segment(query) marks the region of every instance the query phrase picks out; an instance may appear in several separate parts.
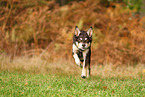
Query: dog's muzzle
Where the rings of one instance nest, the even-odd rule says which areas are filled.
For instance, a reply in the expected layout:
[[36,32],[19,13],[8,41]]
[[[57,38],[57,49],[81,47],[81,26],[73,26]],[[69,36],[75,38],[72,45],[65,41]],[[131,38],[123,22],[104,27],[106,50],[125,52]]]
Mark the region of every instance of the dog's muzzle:
[[89,48],[90,47],[90,43],[78,43],[77,47],[82,50],[85,50]]

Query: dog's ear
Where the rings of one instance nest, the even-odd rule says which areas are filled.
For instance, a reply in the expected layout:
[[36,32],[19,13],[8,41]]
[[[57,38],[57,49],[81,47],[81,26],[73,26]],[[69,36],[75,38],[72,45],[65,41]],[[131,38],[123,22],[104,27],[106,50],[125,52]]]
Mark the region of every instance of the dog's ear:
[[88,31],[87,30],[87,34],[90,36],[88,37],[91,37],[93,32],[93,31],[91,26]]
[[75,30],[75,35],[78,36],[79,36],[80,32],[81,33],[78,27],[76,25]]

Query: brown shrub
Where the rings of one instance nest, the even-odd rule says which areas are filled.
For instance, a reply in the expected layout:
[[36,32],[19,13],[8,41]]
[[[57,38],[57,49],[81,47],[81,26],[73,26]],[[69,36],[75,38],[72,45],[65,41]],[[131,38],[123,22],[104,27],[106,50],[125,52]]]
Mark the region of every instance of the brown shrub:
[[99,4],[98,1],[91,0],[87,0],[83,2],[73,2],[67,5],[61,7],[53,1],[37,0],[16,0],[10,1],[2,0],[0,3],[0,9],[2,9],[0,12],[0,29],[1,33],[0,40],[0,52],[6,52],[13,55],[19,55],[30,54],[28,55],[36,54],[40,55],[46,58],[57,58],[61,59],[62,57],[66,59],[72,59],[71,55],[72,37],[74,33],[74,28],[77,24],[81,29],[86,30],[92,25],[94,32],[93,31],[92,55],[92,64],[101,64],[112,63],[116,65],[129,64],[145,63],[145,55],[144,57],[145,49],[145,33],[143,28],[144,26],[144,18],[140,19],[132,17],[131,13],[134,12],[127,9],[123,9],[121,4],[113,4],[117,7],[113,8],[111,6],[107,8]]

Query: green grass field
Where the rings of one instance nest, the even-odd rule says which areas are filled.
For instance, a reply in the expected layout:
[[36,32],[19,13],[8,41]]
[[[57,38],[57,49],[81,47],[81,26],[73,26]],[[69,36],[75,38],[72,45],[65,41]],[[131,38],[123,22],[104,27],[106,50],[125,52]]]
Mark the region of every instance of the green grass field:
[[91,78],[83,79],[79,76],[81,76],[81,68],[80,68],[74,64],[75,63],[70,60],[63,60],[51,62],[50,60],[46,60],[37,56],[31,57],[23,56],[25,57],[16,57],[12,60],[9,56],[5,56],[4,55],[0,56],[0,97],[23,97],[21,96],[28,97],[33,97],[31,96],[38,97],[71,97],[69,96],[76,97],[106,97],[110,96],[115,97],[144,97],[145,95],[145,67],[143,64],[139,64],[135,66],[119,66],[115,67],[114,65],[109,64],[104,65],[100,65],[96,64],[91,66],[91,74],[92,74]]
[[113,78],[107,77],[105,78],[97,76],[93,76],[90,78],[86,79],[82,79],[80,76],[76,75],[76,76],[67,74],[65,75],[40,74],[35,74],[23,73],[13,72],[1,71],[0,74],[0,93],[1,97],[9,97],[7,96],[16,97],[22,97],[20,96],[30,97],[34,96],[35,97],[71,97],[98,97],[107,97],[111,96],[116,97],[144,97],[145,95],[145,80],[141,78],[123,78],[111,77]]

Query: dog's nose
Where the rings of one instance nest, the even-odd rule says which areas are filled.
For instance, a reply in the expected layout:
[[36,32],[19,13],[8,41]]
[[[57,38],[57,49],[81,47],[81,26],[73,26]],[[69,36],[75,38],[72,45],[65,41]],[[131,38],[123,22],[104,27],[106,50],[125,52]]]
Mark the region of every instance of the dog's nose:
[[84,47],[87,45],[83,44],[81,45]]

